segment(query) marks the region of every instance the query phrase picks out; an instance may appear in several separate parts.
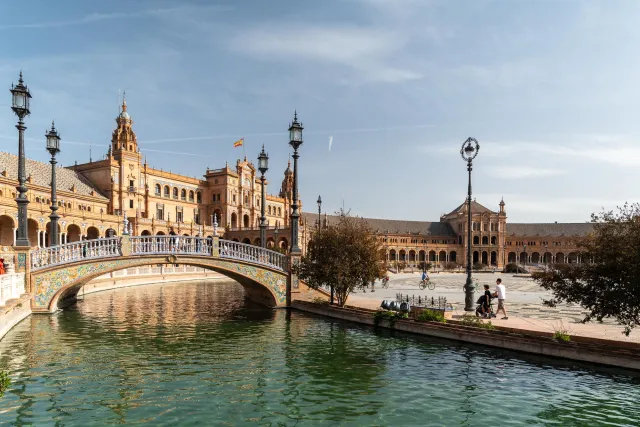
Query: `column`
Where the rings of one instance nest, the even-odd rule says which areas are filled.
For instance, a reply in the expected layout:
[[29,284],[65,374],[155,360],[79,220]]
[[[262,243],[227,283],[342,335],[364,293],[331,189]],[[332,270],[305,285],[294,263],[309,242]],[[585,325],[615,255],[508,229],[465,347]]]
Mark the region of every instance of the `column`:
[[17,234],[17,228],[13,228],[13,246],[17,245],[16,244]]

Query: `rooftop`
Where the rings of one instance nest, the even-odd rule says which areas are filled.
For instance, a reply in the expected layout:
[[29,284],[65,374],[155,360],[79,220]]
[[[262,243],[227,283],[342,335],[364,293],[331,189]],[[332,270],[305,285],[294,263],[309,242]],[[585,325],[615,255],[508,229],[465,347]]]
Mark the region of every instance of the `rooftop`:
[[[74,187],[76,194],[94,197],[105,200],[109,200],[104,195],[85,178],[79,174],[69,169],[62,167],[57,167],[56,172],[57,190],[72,192]],[[25,158],[26,177],[31,176],[31,184],[40,186],[50,188],[51,178],[51,164],[40,162]],[[0,152],[0,172],[6,171],[6,177],[16,181],[18,180],[18,156],[10,153]]]
[[[389,233],[390,234],[413,234],[427,236],[455,237],[456,235],[450,224],[443,222],[409,221],[401,220],[380,219],[370,218],[359,218],[367,223],[367,225],[379,234]],[[313,224],[317,223],[318,213],[301,213],[306,223]],[[321,215],[323,221],[326,219],[329,224],[336,222],[339,217],[335,215]]]
[[593,223],[506,223],[506,236],[532,236],[567,237],[574,236],[583,237],[589,234],[593,229]]

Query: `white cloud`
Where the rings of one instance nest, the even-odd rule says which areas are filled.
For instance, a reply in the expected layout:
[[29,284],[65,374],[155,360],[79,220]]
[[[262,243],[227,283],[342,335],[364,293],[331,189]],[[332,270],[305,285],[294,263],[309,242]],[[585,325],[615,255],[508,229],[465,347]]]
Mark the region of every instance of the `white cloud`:
[[497,178],[503,178],[507,176],[511,179],[524,179],[555,176],[564,175],[568,173],[566,170],[560,169],[539,168],[527,166],[497,166],[490,169],[489,168],[488,175]]
[[414,71],[389,65],[392,56],[403,48],[408,41],[407,37],[397,32],[383,30],[379,28],[371,28],[351,26],[303,26],[291,28],[276,24],[240,32],[231,41],[231,49],[237,52],[254,56],[263,59],[276,59],[299,64],[305,61],[312,61],[331,66],[344,65],[369,80],[393,83],[422,78],[421,74]]
[[[630,141],[623,137],[607,136],[579,136],[581,137],[572,136],[553,142],[548,140],[539,142],[525,141],[497,142],[481,142],[480,154],[484,157],[507,158],[513,159],[514,157],[530,159],[532,155],[553,156],[554,161],[587,160],[600,163],[606,163],[617,166],[626,167],[636,167],[640,162],[640,149],[635,142]],[[443,147],[438,151],[445,152],[451,151],[450,147]]]
[[184,7],[160,8],[135,11],[104,13],[93,13],[74,19],[32,23],[0,24],[0,30],[13,29],[33,29],[59,27],[63,27],[89,24],[101,21],[120,19],[129,19],[147,16],[170,14],[202,8],[224,10],[219,6],[205,6],[197,8],[190,6]]
[[492,209],[504,197],[506,213],[512,218],[512,222],[542,222],[565,221],[567,217],[576,221],[576,213],[583,213],[583,221],[590,221],[590,213],[613,209],[624,204],[625,200],[620,199],[567,197],[552,197],[547,194],[538,196],[529,194],[509,193],[505,194],[493,193],[480,193],[474,196],[479,202]]

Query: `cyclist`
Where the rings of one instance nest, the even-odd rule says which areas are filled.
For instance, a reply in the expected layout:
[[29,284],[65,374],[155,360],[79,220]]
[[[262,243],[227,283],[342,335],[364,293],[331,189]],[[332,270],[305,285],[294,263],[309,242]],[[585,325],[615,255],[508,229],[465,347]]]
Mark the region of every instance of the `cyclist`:
[[423,270],[422,278],[421,280],[426,283],[429,282],[429,276],[426,270]]

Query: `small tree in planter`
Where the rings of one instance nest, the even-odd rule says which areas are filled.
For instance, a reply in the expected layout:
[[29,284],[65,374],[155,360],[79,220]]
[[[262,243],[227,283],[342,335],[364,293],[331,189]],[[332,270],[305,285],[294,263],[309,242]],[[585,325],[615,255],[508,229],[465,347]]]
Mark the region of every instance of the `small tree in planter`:
[[338,222],[330,225],[314,235],[309,243],[306,255],[302,257],[299,267],[299,276],[311,289],[317,289],[327,284],[331,288],[339,306],[344,306],[350,293],[359,288],[362,289],[375,280],[385,276],[385,257],[384,248],[373,232],[364,221],[341,213]]

